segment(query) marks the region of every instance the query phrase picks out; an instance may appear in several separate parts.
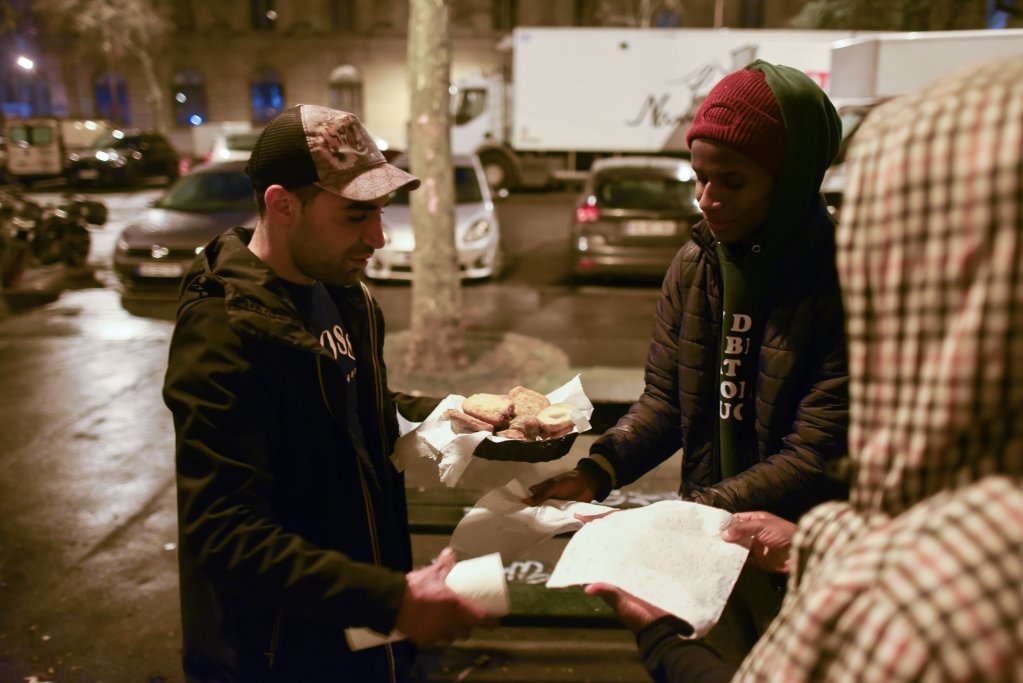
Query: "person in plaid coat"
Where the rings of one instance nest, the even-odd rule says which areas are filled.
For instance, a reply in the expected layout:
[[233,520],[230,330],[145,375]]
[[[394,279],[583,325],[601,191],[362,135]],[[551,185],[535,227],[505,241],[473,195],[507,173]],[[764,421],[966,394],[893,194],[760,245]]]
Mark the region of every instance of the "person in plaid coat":
[[[649,668],[658,681],[854,681],[1023,681],[1023,59],[1016,55],[960,71],[925,90],[887,103],[870,115],[853,146],[837,257],[847,315],[850,367],[850,449],[853,480],[849,502],[822,503],[802,518],[791,540],[788,593],[780,613],[736,673],[701,644],[684,641],[648,612],[633,622]],[[632,617],[643,605],[613,590],[608,597]]]

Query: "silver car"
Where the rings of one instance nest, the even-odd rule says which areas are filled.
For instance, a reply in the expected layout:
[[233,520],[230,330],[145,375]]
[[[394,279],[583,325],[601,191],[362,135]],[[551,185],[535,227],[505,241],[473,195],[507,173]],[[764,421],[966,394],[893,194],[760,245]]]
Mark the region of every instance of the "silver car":
[[[473,157],[455,157],[454,164],[455,198],[455,240],[462,279],[495,278],[499,276],[504,266],[505,258],[498,219],[488,184],[478,159]],[[415,247],[408,191],[399,191],[393,195],[383,214],[385,246],[374,253],[366,272],[373,279],[412,280],[412,253]],[[395,159],[393,163],[407,170],[409,161],[404,156]]]

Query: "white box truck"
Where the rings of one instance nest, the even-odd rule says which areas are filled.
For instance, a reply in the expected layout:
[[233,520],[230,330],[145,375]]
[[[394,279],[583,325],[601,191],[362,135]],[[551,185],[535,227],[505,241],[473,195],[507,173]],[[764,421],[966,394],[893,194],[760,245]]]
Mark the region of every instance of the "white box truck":
[[842,204],[846,179],[845,154],[861,123],[877,105],[891,98],[916,91],[961,68],[999,56],[1018,54],[1023,60],[1023,29],[979,30],[885,33],[839,41],[832,49],[830,95],[843,119],[843,138],[838,157],[825,176],[822,191],[833,214],[838,215]]
[[620,154],[685,154],[684,135],[696,106],[721,77],[757,58],[802,69],[827,89],[831,68],[831,46],[837,41],[857,35],[851,31],[571,28],[517,28],[511,36],[507,75],[463,79],[453,84],[452,148],[455,154],[478,153],[494,188],[543,187],[557,180],[581,176],[595,157]]
[[940,31],[879,34],[840,41],[834,45],[831,60],[831,81],[829,94],[835,101],[873,99],[885,99],[918,90],[956,69],[1002,55],[1023,54],[1023,29],[997,29],[991,30]]

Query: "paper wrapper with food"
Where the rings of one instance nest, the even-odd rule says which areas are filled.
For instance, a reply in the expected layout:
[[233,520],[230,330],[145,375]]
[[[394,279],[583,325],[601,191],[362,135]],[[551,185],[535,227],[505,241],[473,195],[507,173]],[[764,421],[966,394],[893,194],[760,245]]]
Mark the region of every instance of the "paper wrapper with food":
[[[447,409],[461,409],[465,396],[452,394],[446,397],[421,424],[404,423],[411,429],[398,439],[391,460],[399,471],[404,471],[406,467],[420,457],[429,458],[437,463],[440,480],[449,487],[454,487],[470,462],[477,447],[485,440],[502,442],[510,440],[484,431],[469,433],[458,433],[453,430],[451,422],[443,417]],[[574,425],[572,432],[583,432],[589,429],[593,406],[583,390],[580,376],[576,375],[572,380],[545,395],[553,403],[570,403],[578,409],[572,411],[571,418]]]
[[616,512],[586,524],[570,540],[546,584],[548,588],[595,583],[611,584],[676,616],[691,625],[695,631],[692,637],[703,637],[719,619],[749,552],[747,548],[722,540],[720,535],[731,519],[731,514],[723,510],[684,501],[661,501],[645,507]]

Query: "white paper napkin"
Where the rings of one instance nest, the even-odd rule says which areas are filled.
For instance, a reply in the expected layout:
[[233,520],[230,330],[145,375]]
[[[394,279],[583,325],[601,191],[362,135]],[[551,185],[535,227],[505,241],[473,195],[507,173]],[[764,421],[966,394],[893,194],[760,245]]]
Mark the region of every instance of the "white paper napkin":
[[683,501],[661,501],[642,508],[623,510],[586,524],[569,542],[546,585],[550,588],[601,582],[616,586],[682,619],[694,627],[696,638],[705,635],[719,618],[748,554],[747,548],[721,540],[720,534],[730,521],[731,513],[711,507]]
[[602,514],[615,509],[607,506],[579,502],[550,500],[538,506],[528,506],[521,501],[529,492],[517,479],[484,495],[456,526],[449,543],[461,557],[473,557],[498,552],[505,563],[509,563],[523,553],[555,535],[580,528],[584,524],[575,518],[575,514],[590,515]]
[[[510,603],[503,565],[499,555],[497,553],[458,562],[452,568],[445,580],[446,585],[459,595],[466,598],[491,616],[498,618],[507,615],[510,609]],[[356,651],[404,639],[405,635],[396,629],[386,636],[370,629],[353,627],[344,630],[350,649]]]
[[[465,397],[453,394],[446,397],[425,420],[397,440],[391,459],[397,469],[403,472],[416,458],[425,457],[437,462],[440,480],[449,487],[454,487],[470,462],[477,446],[485,439],[501,442],[508,440],[485,431],[466,434],[453,431],[450,421],[442,418],[445,411],[450,408],[460,410]],[[552,403],[570,403],[578,408],[572,412],[575,433],[589,430],[593,406],[583,390],[580,376],[576,375],[572,380],[546,395]]]

